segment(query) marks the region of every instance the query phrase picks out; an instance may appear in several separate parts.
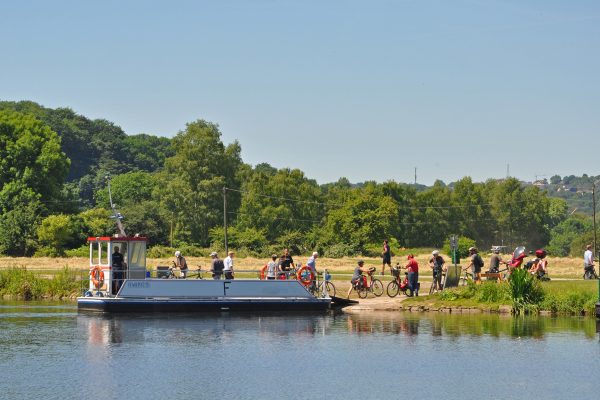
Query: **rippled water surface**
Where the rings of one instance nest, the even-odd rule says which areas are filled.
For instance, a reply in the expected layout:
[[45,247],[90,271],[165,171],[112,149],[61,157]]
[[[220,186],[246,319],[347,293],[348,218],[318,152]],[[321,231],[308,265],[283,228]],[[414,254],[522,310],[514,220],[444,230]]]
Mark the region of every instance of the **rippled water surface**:
[[514,399],[599,399],[600,345],[594,318],[516,318],[493,315],[457,315],[393,313],[375,313],[348,315],[139,315],[108,317],[79,314],[73,304],[27,303],[0,303],[0,399],[279,399],[360,399],[415,398],[472,399],[491,398]]

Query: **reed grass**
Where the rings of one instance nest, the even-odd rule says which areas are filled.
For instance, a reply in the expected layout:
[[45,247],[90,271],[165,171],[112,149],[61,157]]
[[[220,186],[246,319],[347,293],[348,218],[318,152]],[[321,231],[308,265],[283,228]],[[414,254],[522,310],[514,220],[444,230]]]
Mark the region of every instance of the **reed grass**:
[[[511,305],[515,313],[536,313],[542,311],[550,312],[555,315],[594,315],[595,304],[598,300],[598,281],[559,281],[524,283],[515,279],[512,288],[510,283],[504,282],[499,284],[491,282],[485,282],[479,286],[471,283],[463,287],[448,289],[434,295],[408,299],[403,303],[407,305],[426,305],[439,307],[476,307],[484,309],[496,309],[500,306]],[[530,294],[524,294],[528,289]]]
[[45,298],[65,298],[72,297],[80,293],[82,285],[82,281],[79,276],[79,272],[65,266],[62,270],[56,271],[50,276],[43,274],[39,271],[31,271],[24,267],[18,266],[15,266],[0,270],[0,295],[13,297],[28,300],[33,300]]

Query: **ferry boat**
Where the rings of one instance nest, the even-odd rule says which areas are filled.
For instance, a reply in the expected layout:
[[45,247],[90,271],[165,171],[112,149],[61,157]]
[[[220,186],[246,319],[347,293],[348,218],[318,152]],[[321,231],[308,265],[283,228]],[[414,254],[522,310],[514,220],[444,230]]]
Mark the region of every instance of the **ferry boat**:
[[[114,313],[125,312],[226,312],[249,311],[256,312],[323,311],[332,308],[332,298],[327,295],[318,298],[312,294],[297,280],[280,280],[236,279],[227,280],[199,279],[168,279],[153,277],[147,271],[146,256],[147,238],[116,235],[112,237],[89,237],[90,284],[88,289],[83,296],[77,298],[78,310]],[[112,254],[118,250],[123,256],[123,270],[114,267]]]

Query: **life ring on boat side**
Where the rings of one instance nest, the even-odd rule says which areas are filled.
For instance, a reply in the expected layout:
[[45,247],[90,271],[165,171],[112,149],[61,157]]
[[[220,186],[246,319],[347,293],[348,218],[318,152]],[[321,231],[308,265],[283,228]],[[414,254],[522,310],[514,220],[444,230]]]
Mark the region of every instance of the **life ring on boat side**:
[[94,285],[95,289],[99,289],[103,286],[105,277],[102,269],[100,266],[96,266],[95,268],[91,270],[90,274],[91,280]]
[[266,265],[261,269],[260,274],[260,278],[261,280],[265,280],[266,278],[266,273],[268,266]]
[[305,265],[306,266],[301,267],[298,272],[297,275],[298,280],[301,284],[305,286],[308,286],[316,279],[312,270],[309,266]]

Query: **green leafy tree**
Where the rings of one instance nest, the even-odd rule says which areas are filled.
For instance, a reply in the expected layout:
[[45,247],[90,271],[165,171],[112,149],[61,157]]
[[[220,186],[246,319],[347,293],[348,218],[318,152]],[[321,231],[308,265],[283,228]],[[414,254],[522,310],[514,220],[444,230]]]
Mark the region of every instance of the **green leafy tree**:
[[42,201],[51,201],[60,197],[62,185],[69,168],[69,161],[66,156],[61,150],[60,138],[46,125],[32,116],[6,110],[0,112],[0,189],[7,184],[17,181],[41,195]]
[[[217,125],[201,120],[187,124],[186,130],[179,133],[173,140],[176,155],[166,159],[164,172],[160,176],[160,200],[167,213],[171,213],[176,222],[175,230],[177,239],[208,246],[209,240],[209,229],[223,222],[222,187],[239,187],[236,177],[237,170],[241,163],[240,153],[241,149],[237,141],[225,147],[221,140],[221,134]],[[233,211],[239,207],[239,193],[228,193],[228,200]]]
[[38,224],[45,209],[39,199],[40,195],[36,194],[29,188],[20,183],[13,182],[6,185],[0,193],[0,254],[4,254],[12,256],[27,256],[32,255],[35,250],[36,244],[36,235],[35,228]]
[[268,239],[273,242],[291,232],[306,232],[324,216],[323,210],[321,190],[316,181],[307,179],[300,170],[281,169],[277,171],[262,164],[257,167],[252,175],[244,182],[242,202],[237,217],[237,226],[241,229],[257,229],[265,232]]
[[327,216],[321,239],[317,241],[319,248],[338,243],[343,243],[349,245],[358,252],[364,252],[367,244],[380,242],[385,238],[393,237],[394,224],[398,219],[398,206],[391,197],[378,195],[376,185],[368,184],[363,190],[357,189],[352,190],[351,198],[338,208],[330,210]]
[[[585,233],[593,230],[593,226],[591,218],[578,214],[574,214],[559,224],[550,231],[550,241],[547,247],[547,251],[554,256],[567,256],[571,252],[572,244]],[[576,244],[576,248],[583,246],[580,244]]]
[[[114,203],[120,206],[124,206],[141,202],[151,200],[153,193],[157,186],[158,180],[155,176],[147,172],[136,171],[138,172],[131,172],[111,177],[111,190]],[[105,208],[110,208],[110,204],[107,186],[96,192],[95,198],[98,205]]]
[[[493,181],[489,181],[484,184],[475,184],[470,177],[466,177],[455,183],[452,195],[452,212],[451,216],[452,226],[456,227],[453,232],[467,237],[476,238],[481,244],[486,246],[493,241],[497,231],[499,231],[498,225],[506,225],[506,221],[510,220],[511,215],[502,215],[503,220],[493,216],[493,209],[490,205],[490,193],[493,193],[497,187],[497,183]],[[501,200],[495,200],[499,205]],[[501,205],[497,209],[503,209]]]
[[126,231],[128,235],[133,235],[137,234],[147,237],[150,245],[161,243],[165,244],[169,242],[170,226],[170,221],[168,221],[168,215],[158,202],[153,200],[148,200],[135,203],[131,203],[119,209],[124,217],[123,222]]
[[108,236],[115,233],[115,225],[114,220],[110,219],[111,213],[109,210],[102,208],[93,208],[79,213],[77,217],[80,222],[81,230],[84,239],[87,237]]
[[135,135],[127,136],[124,141],[125,146],[128,148],[131,154],[133,166],[138,169],[149,172],[157,171],[163,167],[165,159],[173,156],[175,152],[172,146],[170,138],[160,137],[144,134]]
[[0,252],[9,255],[30,255],[35,248],[35,228],[41,216],[48,209],[52,210],[62,199],[62,185],[69,166],[69,161],[61,150],[59,137],[48,126],[31,116],[8,110],[1,110],[0,115]]
[[54,256],[62,256],[67,246],[73,246],[80,236],[79,227],[70,216],[61,214],[51,215],[42,220],[41,223],[37,229],[37,237],[41,245],[48,250],[47,255]]

